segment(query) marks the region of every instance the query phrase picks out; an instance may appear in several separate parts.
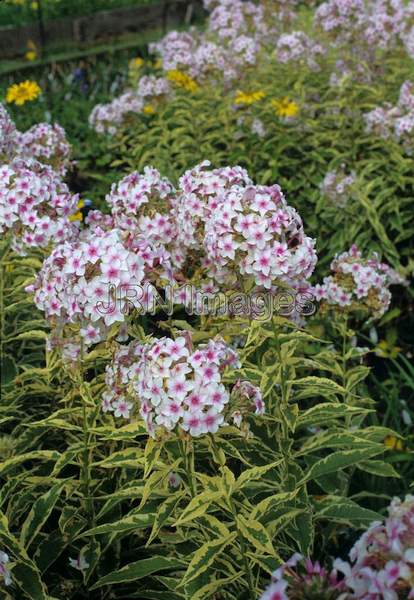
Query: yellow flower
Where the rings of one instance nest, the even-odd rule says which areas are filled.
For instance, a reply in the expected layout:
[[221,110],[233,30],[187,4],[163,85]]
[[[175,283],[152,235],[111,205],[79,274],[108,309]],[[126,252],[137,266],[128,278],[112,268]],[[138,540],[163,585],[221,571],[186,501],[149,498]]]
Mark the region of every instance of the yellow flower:
[[402,440],[394,436],[390,435],[385,438],[383,443],[387,448],[398,451],[404,451],[404,445]]
[[85,206],[85,202],[81,199],[80,199],[77,204],[77,208],[80,210],[81,209]]
[[71,222],[82,221],[83,217],[82,212],[78,211],[78,212],[73,214],[69,217],[69,221]]
[[37,57],[37,48],[35,43],[31,40],[30,39],[27,43],[27,51],[25,55],[25,58],[29,61],[34,61]]
[[32,101],[36,99],[41,93],[41,89],[37,83],[33,81],[27,80],[18,84],[14,84],[8,88],[6,95],[6,99],[7,103],[14,103],[19,106],[23,105],[28,101]]
[[155,113],[155,109],[153,105],[152,104],[148,104],[143,107],[143,113],[149,115],[151,115]]
[[133,70],[138,70],[144,65],[144,61],[141,57],[137,57],[130,60],[129,65],[130,69]]
[[239,90],[236,93],[235,104],[242,105],[242,104],[246,105],[250,105],[255,103],[261,100],[266,95],[264,91],[259,91],[248,93],[243,92]]
[[28,50],[30,51],[26,52],[25,57],[28,61],[32,61],[36,60],[37,56],[37,55],[36,51],[32,50]]
[[162,61],[159,57],[154,63],[153,65],[155,69],[161,69],[162,67]]
[[193,92],[197,91],[198,87],[197,82],[188,75],[178,70],[171,70],[167,72],[167,78],[178,86],[183,87],[186,91]]
[[298,114],[299,110],[299,106],[295,102],[290,100],[288,97],[285,97],[281,99],[275,99],[271,101],[271,103],[276,112],[277,115],[283,118],[293,118]]
[[401,350],[400,346],[395,346],[386,340],[381,340],[378,344],[375,349],[375,354],[382,358],[396,358]]

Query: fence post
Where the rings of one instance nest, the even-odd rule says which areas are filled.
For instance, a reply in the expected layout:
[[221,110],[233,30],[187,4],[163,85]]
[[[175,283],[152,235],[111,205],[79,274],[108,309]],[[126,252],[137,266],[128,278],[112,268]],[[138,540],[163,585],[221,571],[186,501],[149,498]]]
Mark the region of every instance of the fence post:
[[43,13],[42,0],[37,0],[37,10],[36,10],[38,26],[41,54],[43,58],[45,53],[46,43],[46,33],[44,23]]

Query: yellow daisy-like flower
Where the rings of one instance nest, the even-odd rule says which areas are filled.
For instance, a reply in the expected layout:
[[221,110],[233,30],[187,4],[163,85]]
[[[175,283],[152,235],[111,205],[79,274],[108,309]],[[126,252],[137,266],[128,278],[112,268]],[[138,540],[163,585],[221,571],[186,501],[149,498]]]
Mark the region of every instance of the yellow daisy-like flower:
[[31,61],[32,61],[36,60],[37,56],[37,53],[33,50],[29,50],[25,55],[26,60]]
[[162,64],[163,64],[161,59],[159,58],[156,60],[155,60],[153,65],[155,69],[160,69],[162,68]]
[[240,105],[251,105],[263,99],[266,95],[264,91],[259,91],[248,93],[243,92],[239,90],[236,93],[235,104]]
[[199,87],[196,81],[190,77],[190,76],[183,72],[178,70],[171,70],[167,72],[167,78],[178,86],[183,88],[187,91],[191,92],[195,92]]
[[155,113],[155,108],[152,104],[148,104],[143,107],[143,113],[147,115],[151,115]]
[[135,70],[139,70],[144,64],[144,60],[140,57],[137,57],[130,60],[129,65],[130,69]]
[[287,97],[280,99],[275,99],[271,101],[271,103],[276,112],[277,115],[283,118],[292,118],[296,116],[299,112],[299,108],[298,104],[291,100]]
[[384,439],[384,444],[386,448],[391,449],[397,451],[404,451],[404,445],[402,440],[394,436],[390,435]]
[[6,95],[6,99],[7,103],[15,103],[18,107],[26,103],[26,102],[35,100],[41,93],[41,89],[35,81],[27,80],[18,84],[14,84],[8,88]]

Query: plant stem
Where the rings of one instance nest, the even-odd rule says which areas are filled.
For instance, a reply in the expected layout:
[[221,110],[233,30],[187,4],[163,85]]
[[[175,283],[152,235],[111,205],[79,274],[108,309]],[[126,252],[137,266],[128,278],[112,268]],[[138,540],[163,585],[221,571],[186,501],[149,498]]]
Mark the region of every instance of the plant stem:
[[182,454],[189,487],[192,498],[197,495],[197,485],[195,476],[194,455],[194,449],[192,440],[187,440],[182,442],[181,447]]
[[[89,529],[93,527],[95,519],[93,499],[91,497],[90,457],[90,437],[88,420],[87,401],[84,393],[81,393],[82,405],[82,419],[83,441],[84,448],[82,455],[82,467],[81,471],[82,487],[82,492],[84,497],[85,509],[87,516]],[[80,358],[79,363],[80,383],[83,390],[84,376],[83,368],[84,358],[84,343],[81,337],[80,346]]]
[[235,524],[237,533],[237,537],[239,541],[241,550],[243,563],[249,590],[250,596],[252,600],[256,597],[255,591],[255,587],[253,578],[253,574],[249,566],[247,555],[247,550],[245,540],[238,526],[237,517],[237,512],[232,497],[229,501],[230,505],[232,514]]
[[287,386],[286,372],[281,350],[281,346],[278,332],[275,327],[274,333],[275,333],[276,350],[277,356],[280,366],[280,387],[281,397],[280,404],[277,411],[281,422],[280,430],[279,449],[284,458],[284,471],[282,475],[284,481],[287,478],[289,459],[288,445],[289,443],[289,433],[286,421],[285,422],[284,414],[288,407],[289,400]]
[[5,326],[4,303],[5,275],[6,271],[6,261],[9,253],[10,247],[10,238],[4,238],[1,250],[0,265],[1,269],[0,270],[0,358],[2,361],[4,357],[3,352],[5,344]]

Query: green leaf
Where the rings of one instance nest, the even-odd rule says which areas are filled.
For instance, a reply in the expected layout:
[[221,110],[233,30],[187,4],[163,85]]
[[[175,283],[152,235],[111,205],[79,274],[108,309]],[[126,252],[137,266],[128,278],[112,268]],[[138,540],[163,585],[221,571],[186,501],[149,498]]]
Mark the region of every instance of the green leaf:
[[231,535],[212,540],[206,542],[194,553],[193,557],[181,582],[180,587],[186,585],[195,578],[207,570],[228,545],[236,538],[237,534],[233,533]]
[[20,538],[20,542],[24,547],[28,548],[50,515],[66,483],[65,481],[56,484],[49,490],[35,501],[22,527]]
[[152,438],[148,438],[145,448],[144,455],[144,478],[146,478],[154,467],[159,458],[162,448],[162,444],[159,440],[155,440]]
[[8,520],[4,514],[0,512],[0,541],[3,546],[12,552],[15,563],[12,573],[14,586],[20,590],[31,600],[50,600],[46,588],[42,581],[39,569],[36,566],[29,558],[25,550],[14,536],[9,532],[8,525]]
[[31,330],[33,331],[29,331],[21,333],[10,340],[47,340],[48,336],[48,335],[46,331],[38,330]]
[[295,398],[300,398],[317,397],[321,395],[326,395],[330,396],[337,395],[341,395],[345,393],[345,389],[334,381],[334,380],[322,377],[309,376],[289,381],[288,382],[289,384],[303,388],[295,393]]
[[368,525],[374,521],[382,520],[382,516],[374,511],[360,507],[358,504],[347,498],[331,496],[321,501],[315,502],[315,520],[321,520],[325,519],[339,522],[343,522],[355,526]]
[[227,589],[227,586],[232,583],[244,576],[241,572],[236,574],[225,578],[218,579],[214,579],[206,584],[196,589],[192,585],[191,590],[191,600],[204,600],[207,598],[215,598],[217,593],[222,590]]
[[134,468],[143,467],[144,463],[144,454],[142,449],[138,447],[134,447],[130,448],[127,448],[121,451],[115,452],[113,453],[102,461],[95,464],[102,468],[120,468],[129,467]]
[[132,582],[143,578],[158,572],[168,570],[181,571],[185,564],[183,561],[173,558],[169,558],[161,556],[155,556],[150,558],[144,559],[130,564],[101,578],[97,583],[90,588],[92,591],[106,585],[114,585]]
[[298,417],[297,426],[304,427],[309,427],[315,425],[321,425],[336,419],[339,419],[343,417],[364,414],[372,411],[363,408],[351,407],[341,403],[320,403],[315,406],[307,410]]
[[123,518],[117,521],[101,525],[82,533],[82,536],[97,535],[109,533],[121,533],[137,529],[147,528],[152,526],[155,518],[153,514],[137,513]]
[[237,526],[242,535],[261,553],[275,555],[275,552],[270,538],[268,533],[262,524],[256,520],[252,519],[245,519],[242,515],[238,515],[237,520]]
[[279,460],[263,466],[255,467],[245,470],[238,478],[235,485],[235,490],[239,490],[243,488],[246,484],[253,480],[261,479],[268,471],[275,468],[280,465],[284,461]]
[[193,520],[202,515],[205,514],[212,504],[223,496],[222,492],[217,492],[205,491],[196,496],[192,499],[188,505],[184,510],[179,518],[175,524],[176,527]]
[[4,476],[6,472],[23,462],[36,459],[43,460],[57,461],[60,457],[60,453],[56,451],[46,450],[39,450],[21,454],[8,459],[0,463],[0,476]]
[[300,486],[309,481],[330,473],[334,473],[349,466],[353,466],[360,461],[366,459],[384,452],[384,447],[379,444],[370,448],[348,450],[338,451],[331,454],[324,458],[319,460],[311,466],[307,473],[296,485]]
[[370,460],[361,462],[356,465],[358,469],[380,477],[391,477],[400,478],[399,473],[395,470],[393,466],[386,462],[377,460]]
[[165,500],[161,505],[156,513],[154,522],[152,530],[147,542],[145,546],[149,546],[154,539],[157,535],[161,528],[166,524],[168,520],[171,516],[176,506],[185,493],[183,492],[179,492],[174,494]]
[[254,519],[260,519],[266,515],[268,511],[273,509],[278,506],[294,499],[298,493],[300,489],[297,489],[291,492],[283,492],[269,496],[257,504],[252,511],[251,516]]

